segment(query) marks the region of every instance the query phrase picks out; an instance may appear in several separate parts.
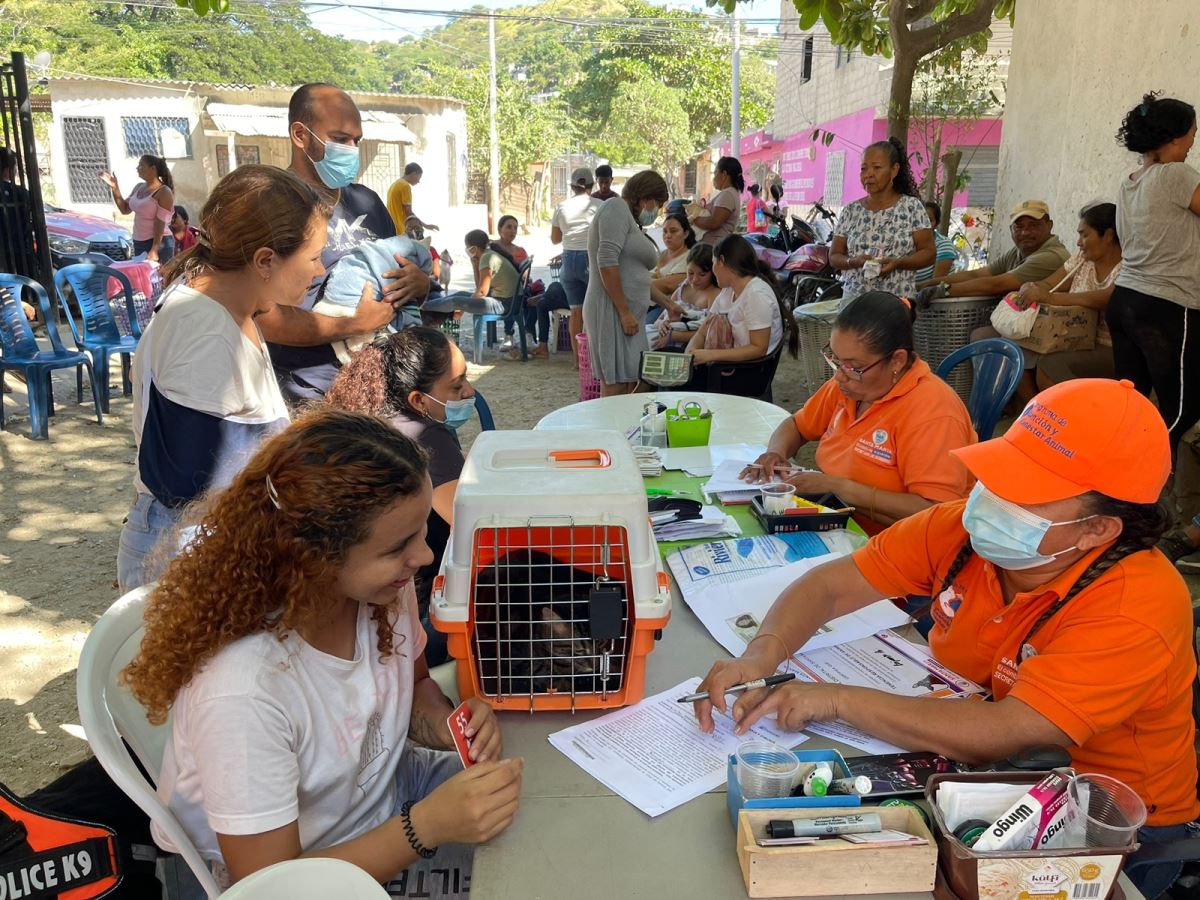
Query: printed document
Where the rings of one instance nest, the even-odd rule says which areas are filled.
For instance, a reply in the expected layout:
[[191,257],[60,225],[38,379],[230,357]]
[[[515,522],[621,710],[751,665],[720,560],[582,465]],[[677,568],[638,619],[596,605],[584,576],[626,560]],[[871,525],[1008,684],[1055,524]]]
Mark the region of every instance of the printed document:
[[734,736],[732,719],[713,711],[716,727],[712,735],[702,733],[698,728],[691,703],[677,703],[678,698],[696,691],[702,679],[695,676],[677,686],[633,705],[549,735],[550,743],[612,791],[654,818],[720,786],[726,781],[728,759],[740,742],[753,738],[767,739],[790,749],[808,739],[803,734],[778,731],[774,718],[761,720],[746,736]]

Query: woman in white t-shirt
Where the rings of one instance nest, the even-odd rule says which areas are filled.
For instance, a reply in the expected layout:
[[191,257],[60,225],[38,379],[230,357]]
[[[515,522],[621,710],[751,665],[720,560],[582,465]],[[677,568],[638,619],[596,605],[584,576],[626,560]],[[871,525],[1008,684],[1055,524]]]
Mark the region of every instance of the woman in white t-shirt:
[[1117,201],[1117,228],[1122,240],[1123,264],[1105,315],[1110,329],[1117,378],[1130,379],[1141,393],[1154,396],[1169,429],[1173,452],[1182,436],[1200,419],[1200,172],[1185,162],[1197,135],[1196,109],[1184,101],[1149,94],[1125,116],[1117,137],[1129,151],[1141,154],[1142,166],[1121,180]]
[[173,530],[182,508],[205,492],[224,486],[242,467],[265,437],[285,427],[289,418],[266,345],[253,318],[275,306],[299,306],[313,281],[325,273],[320,256],[326,242],[329,211],[314,189],[286,169],[247,164],[219,181],[201,212],[198,243],[165,266],[162,307],[145,330],[133,360],[133,429],[136,442],[135,498],[121,532],[118,557],[118,584],[126,591],[153,580],[160,567],[154,547]]
[[726,237],[733,234],[739,223],[741,211],[741,194],[745,187],[743,171],[740,161],[733,157],[721,157],[716,163],[713,181],[715,191],[708,200],[706,209],[702,210],[689,206],[689,215],[695,228],[704,232],[700,240],[714,248]]
[[[303,856],[336,857],[353,862],[383,883],[417,866],[436,897],[467,896],[472,845],[488,840],[510,825],[518,805],[522,761],[501,759],[501,735],[491,707],[475,697],[467,701],[470,768],[463,771],[447,721],[454,707],[429,676],[412,580],[433,557],[424,537],[433,494],[424,453],[418,445],[378,417],[326,409],[311,413],[268,441],[233,481],[192,516],[199,536],[169,566],[149,598],[140,652],[124,673],[152,723],[172,722],[157,789],[222,887],[269,865]],[[155,827],[154,838],[165,850],[179,850]]]
[[[691,353],[697,365],[754,361],[772,355],[786,336],[791,354],[794,358],[798,351],[798,333],[775,292],[771,270],[758,260],[751,244],[739,235],[730,235],[713,250],[713,274],[721,290],[704,321],[689,343],[686,352]],[[731,342],[718,339],[719,331],[725,330],[725,323],[716,323],[719,318],[725,319],[732,334],[731,346],[718,346]],[[698,383],[702,383],[708,376],[700,375]]]

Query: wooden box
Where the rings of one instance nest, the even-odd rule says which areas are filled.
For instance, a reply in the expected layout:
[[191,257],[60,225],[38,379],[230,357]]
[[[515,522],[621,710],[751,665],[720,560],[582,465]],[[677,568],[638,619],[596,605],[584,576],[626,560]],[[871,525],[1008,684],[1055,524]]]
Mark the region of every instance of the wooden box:
[[1041,304],[1030,337],[1016,341],[1022,347],[1038,353],[1047,353],[1069,351],[1085,351],[1094,349],[1097,335],[1098,314],[1096,310],[1080,306],[1053,306]]
[[[748,895],[753,898],[824,896],[848,896],[881,893],[930,892],[934,887],[937,865],[937,847],[933,836],[916,810],[910,807],[862,807],[857,809],[835,808],[808,808],[792,811],[743,809],[738,816],[737,853]],[[764,847],[757,844],[770,820],[792,816],[810,818],[829,815],[869,813],[880,814],[884,829],[900,830],[926,839],[927,844],[912,846],[872,847],[831,840],[808,845]]]

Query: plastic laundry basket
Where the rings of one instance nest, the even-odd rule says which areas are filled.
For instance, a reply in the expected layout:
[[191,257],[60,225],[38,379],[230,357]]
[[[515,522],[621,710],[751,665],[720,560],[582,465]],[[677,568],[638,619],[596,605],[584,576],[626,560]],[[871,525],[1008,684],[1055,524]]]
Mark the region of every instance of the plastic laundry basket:
[[600,397],[600,383],[591,370],[587,333],[581,333],[575,337],[578,349],[577,360],[579,368],[580,401],[595,399]]
[[834,373],[823,358],[822,351],[829,341],[831,335],[833,322],[837,315],[839,302],[834,300],[800,306],[793,313],[798,332],[801,368],[801,400],[805,400],[812,396]]
[[[971,332],[976,328],[990,324],[990,315],[998,301],[993,297],[970,297],[966,298],[950,298],[934,301],[928,309],[919,310],[914,328],[914,344],[918,355],[934,370],[950,354],[969,343]],[[969,399],[973,377],[973,365],[957,366],[946,380],[965,402]]]

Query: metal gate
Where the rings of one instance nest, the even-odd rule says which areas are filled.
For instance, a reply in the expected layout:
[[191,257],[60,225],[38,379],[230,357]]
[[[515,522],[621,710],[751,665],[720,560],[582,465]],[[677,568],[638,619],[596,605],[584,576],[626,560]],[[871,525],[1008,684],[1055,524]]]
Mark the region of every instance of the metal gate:
[[10,63],[0,64],[0,142],[12,155],[5,153],[5,163],[12,163],[11,179],[0,180],[0,271],[27,276],[41,282],[53,297],[51,261],[40,182],[27,78],[23,52],[12,52]]

